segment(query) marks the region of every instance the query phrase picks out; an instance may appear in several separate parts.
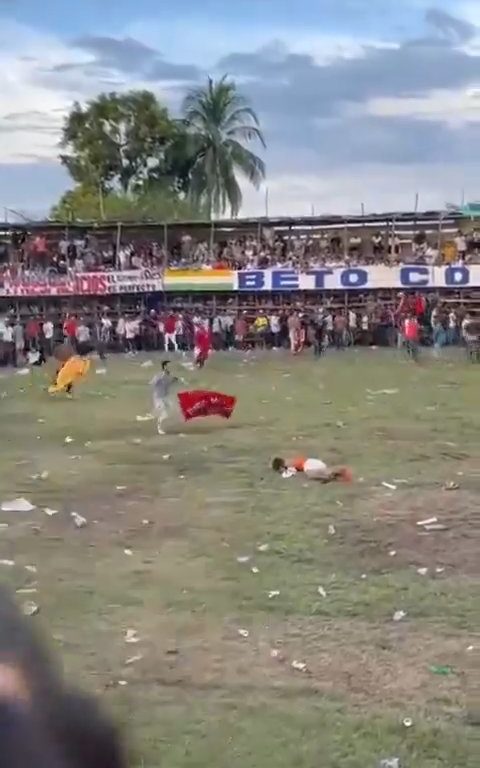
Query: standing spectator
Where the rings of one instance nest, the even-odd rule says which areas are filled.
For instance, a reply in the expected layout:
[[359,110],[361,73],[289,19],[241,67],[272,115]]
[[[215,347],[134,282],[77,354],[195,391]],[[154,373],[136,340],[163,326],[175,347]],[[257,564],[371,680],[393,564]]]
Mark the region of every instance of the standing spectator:
[[455,244],[457,253],[457,258],[459,262],[464,263],[466,255],[467,247],[467,242],[465,237],[461,231],[458,231],[454,239]]
[[77,346],[80,345],[86,344],[90,341],[91,335],[90,329],[86,323],[84,318],[80,318],[80,321],[76,329],[76,338]]
[[177,326],[177,318],[175,314],[169,314],[165,320],[164,325],[164,348],[165,352],[168,352],[171,344],[176,352],[178,351],[178,346],[176,334]]
[[351,308],[348,313],[348,327],[353,345],[355,343],[357,335],[357,316],[356,312]]
[[14,353],[14,363],[16,367],[18,365],[20,360],[23,360],[25,349],[25,343],[24,328],[18,317],[13,328]]
[[333,337],[335,348],[338,350],[343,350],[345,347],[346,325],[346,319],[343,311],[339,311],[334,317],[333,326]]
[[212,324],[212,332],[213,348],[216,350],[223,349],[224,347],[223,331],[222,327],[221,316],[217,314],[213,319]]
[[126,321],[124,315],[120,315],[117,321],[116,328],[116,335],[118,342],[119,350],[125,352],[126,350]]
[[28,349],[30,351],[38,351],[40,347],[40,325],[39,321],[36,317],[32,317],[27,321],[26,328],[26,334]]
[[179,348],[182,352],[186,352],[187,348],[185,342],[185,324],[183,315],[179,314],[176,318],[175,331],[175,335],[177,343]]
[[452,309],[448,315],[447,341],[448,345],[455,345],[458,341],[458,325],[456,312]]
[[63,326],[63,331],[64,337],[66,342],[70,343],[74,348],[75,346],[77,330],[77,321],[75,315],[69,315],[66,319]]
[[418,361],[418,353],[420,330],[419,322],[414,313],[411,310],[403,322],[402,333],[405,340],[405,346],[410,357],[416,362]]
[[269,317],[269,321],[270,329],[272,337],[272,344],[274,349],[278,349],[281,345],[281,325],[280,316],[274,311]]
[[125,322],[125,338],[127,353],[130,354],[135,354],[137,350],[136,347],[136,338],[138,334],[139,328],[139,324],[137,320],[133,318],[128,318]]
[[266,338],[269,328],[268,318],[262,310],[257,316],[254,322],[255,339],[261,349],[265,349]]
[[44,344],[43,343],[45,356],[51,356],[53,353],[54,331],[54,326],[52,321],[47,318],[44,322],[42,328]]
[[294,354],[298,351],[298,347],[299,339],[301,328],[301,322],[297,312],[292,312],[288,318],[287,322],[288,328],[290,347],[291,352]]
[[4,353],[6,364],[15,366],[15,347],[13,327],[12,323],[8,321],[4,324],[3,331]]
[[235,341],[238,348],[244,349],[247,333],[247,324],[244,315],[238,315],[235,321]]
[[227,349],[232,349],[234,345],[234,318],[232,314],[226,311],[221,315],[221,325],[223,330],[225,341],[225,345]]

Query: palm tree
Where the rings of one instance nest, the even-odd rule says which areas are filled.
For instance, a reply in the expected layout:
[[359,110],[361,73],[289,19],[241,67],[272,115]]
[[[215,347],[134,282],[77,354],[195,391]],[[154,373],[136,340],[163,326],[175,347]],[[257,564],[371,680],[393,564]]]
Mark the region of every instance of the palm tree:
[[244,144],[258,140],[264,148],[265,143],[256,114],[244,97],[239,94],[235,83],[224,76],[218,82],[209,77],[206,86],[193,89],[186,97],[183,104],[184,121],[191,144],[191,157],[189,193],[193,200],[204,203],[212,216],[222,214],[229,206],[233,217],[239,214],[242,202],[242,195],[236,174],[244,175],[257,189],[265,177],[265,166],[263,160],[248,149]]

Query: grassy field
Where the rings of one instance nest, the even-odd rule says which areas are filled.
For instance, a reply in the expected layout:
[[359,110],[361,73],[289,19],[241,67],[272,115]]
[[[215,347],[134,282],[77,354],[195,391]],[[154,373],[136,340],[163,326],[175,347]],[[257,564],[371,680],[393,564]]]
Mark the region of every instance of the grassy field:
[[[475,681],[478,676],[480,443],[479,370],[460,359],[410,364],[389,351],[335,353],[322,362],[275,353],[257,357],[216,356],[202,373],[180,371],[196,386],[212,387],[240,396],[232,423],[200,421],[187,425],[172,421],[164,438],[157,436],[154,423],[135,420],[150,409],[149,368],[141,367],[142,358],[107,360],[107,375],[91,375],[72,401],[47,398],[45,372],[36,370],[34,378],[6,375],[0,380],[1,408],[0,499],[24,496],[38,507],[31,513],[0,513],[0,558],[16,565],[0,565],[0,578],[11,581],[21,602],[35,600],[41,613],[31,620],[46,626],[62,654],[68,674],[102,696],[128,733],[134,766],[266,768],[375,768],[383,758],[400,757],[405,768],[463,768],[473,764],[480,711]],[[285,480],[268,470],[271,456],[299,453],[353,466],[357,481],[352,486],[307,484],[300,476]],[[416,522],[434,516],[445,529],[426,532]],[[75,528],[71,511],[86,517],[87,527]],[[395,611],[405,611],[402,621],[392,621]],[[43,507],[59,510],[49,517]]]

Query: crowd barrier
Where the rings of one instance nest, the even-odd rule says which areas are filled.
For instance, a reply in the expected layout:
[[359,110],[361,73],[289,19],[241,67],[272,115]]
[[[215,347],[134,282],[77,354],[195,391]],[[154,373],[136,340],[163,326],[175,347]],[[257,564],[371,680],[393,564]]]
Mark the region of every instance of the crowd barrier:
[[222,270],[168,270],[164,273],[146,269],[141,270],[82,273],[67,276],[51,275],[47,277],[13,278],[5,276],[0,279],[0,296],[6,297],[101,296],[125,294],[165,292],[242,292],[321,291],[395,289],[422,290],[474,288],[480,287],[480,265],[432,267],[422,265],[337,267],[312,269],[302,272],[291,269],[277,269],[238,271]]

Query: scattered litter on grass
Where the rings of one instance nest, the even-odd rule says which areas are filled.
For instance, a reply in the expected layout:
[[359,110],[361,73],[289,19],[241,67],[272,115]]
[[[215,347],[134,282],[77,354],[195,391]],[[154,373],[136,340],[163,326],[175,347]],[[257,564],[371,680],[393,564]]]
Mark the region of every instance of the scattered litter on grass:
[[165,454],[163,455],[162,456],[162,460],[166,461],[170,460],[171,456],[171,454]]
[[153,366],[153,361],[151,360],[147,360],[147,361],[142,362],[140,367],[145,368],[149,368]]
[[258,545],[257,549],[258,551],[263,553],[268,551],[269,549],[269,544],[267,543],[263,544]]
[[25,566],[25,570],[26,570],[30,573],[36,574],[37,572],[37,567],[34,565],[27,565]]
[[475,646],[473,645],[469,645],[471,646],[468,646],[466,650],[468,651],[466,652],[470,652],[474,650],[475,648]]
[[136,421],[139,422],[148,422],[153,420],[154,416],[151,414],[147,414],[145,415],[137,415],[136,417]]
[[283,655],[282,655],[280,650],[278,649],[271,649],[270,654],[270,655],[272,659],[283,660]]
[[23,368],[16,371],[16,375],[21,376],[25,376],[30,374],[30,369],[28,368]]
[[0,566],[12,567],[15,566],[15,561],[11,560],[7,560],[3,559],[4,560],[0,560]]
[[422,567],[417,569],[417,573],[422,576],[426,576],[428,572],[428,568],[426,567]]
[[434,517],[423,520],[417,522],[417,526],[425,526],[437,523],[438,522],[438,518],[437,517]]
[[336,427],[341,429],[346,428],[346,424],[342,421],[337,421],[336,423]]
[[291,665],[294,670],[297,671],[302,672],[304,673],[308,671],[307,663],[296,660],[294,660]]
[[436,524],[428,524],[424,526],[423,527],[426,532],[444,531],[447,530],[447,526],[442,524],[434,523]]
[[127,490],[127,486],[123,486],[119,485],[120,486],[116,486],[116,490],[119,491],[123,491]]
[[1,507],[1,511],[6,512],[28,512],[33,511],[36,507],[23,497],[21,497],[8,501],[2,503]]
[[255,575],[259,573],[259,571],[258,567],[255,567],[255,566],[251,568],[251,569],[252,574],[256,574]]
[[251,557],[249,556],[240,556],[236,558],[238,563],[240,564],[244,564],[249,562],[251,559]]
[[132,550],[127,548],[128,549],[124,549],[124,553],[125,555],[130,557],[133,556],[133,552]]
[[286,468],[282,473],[282,478],[287,479],[288,479],[296,475],[297,471],[293,468]]
[[322,586],[319,586],[317,590],[318,593],[321,597],[326,598],[327,596],[327,594],[325,590]]
[[0,530],[6,529],[10,526],[6,523],[0,523]]
[[409,728],[413,726],[413,721],[412,719],[407,717],[408,718],[404,718],[402,722],[404,726],[404,727]]
[[447,665],[433,665],[428,669],[434,674],[440,676],[448,676],[454,674],[454,670],[451,666]]
[[378,768],[401,768],[400,758],[396,757],[392,757],[390,758],[386,758],[381,760],[379,764]]
[[361,579],[363,580],[367,579],[367,574],[363,573],[365,574],[361,574]]
[[142,439],[138,438],[134,438],[132,441],[133,444],[136,445],[140,445],[142,443]]
[[49,475],[48,471],[45,470],[40,473],[32,475],[31,478],[33,480],[44,480],[48,479]]
[[366,391],[369,395],[373,395],[373,396],[385,394],[386,395],[394,395],[399,393],[399,389],[389,389],[373,390],[367,389]]
[[443,487],[445,491],[454,491],[459,489],[459,484],[451,481],[446,483]]
[[70,436],[66,436],[64,440],[64,441],[66,444],[70,444],[74,442],[74,438],[73,438]]
[[440,574],[444,573],[445,569],[444,567],[437,567],[436,566],[435,571],[438,574]]
[[97,369],[96,370],[96,374],[99,375],[105,375],[107,372],[106,368],[99,368]]
[[397,553],[396,550],[390,550],[389,552],[389,556],[391,557],[395,557]]
[[248,638],[249,636],[249,631],[245,629],[239,629],[238,632],[239,635],[244,638]]
[[193,371],[195,368],[195,366],[193,362],[188,362],[188,361],[186,362],[182,362],[181,365],[187,370]]
[[72,512],[71,515],[73,521],[76,528],[80,529],[86,527],[87,525],[87,519],[84,517],[75,512]]
[[397,486],[391,483],[389,483],[384,481],[384,482],[381,483],[382,486],[390,490],[397,490]]
[[334,525],[332,524],[331,523],[328,527],[328,533],[331,537],[332,536],[336,534],[336,529]]
[[409,484],[409,480],[403,479],[395,479],[394,477],[393,482],[396,484]]
[[16,590],[16,594],[21,594],[25,595],[30,594],[35,594],[39,591],[34,587],[30,587],[32,588],[20,588]]
[[139,642],[140,642],[140,637],[139,639],[137,630],[131,629],[127,629],[124,638],[125,643],[130,644],[135,644]]
[[143,655],[139,654],[138,655],[130,657],[125,662],[125,666],[129,666],[143,659]]
[[122,687],[126,687],[128,684],[128,682],[124,680],[119,680],[118,683],[119,686]]
[[25,616],[32,617],[39,613],[40,609],[38,605],[32,601],[28,601],[23,604],[22,610]]
[[399,610],[394,613],[393,617],[393,621],[395,622],[399,622],[403,620],[407,615],[407,614],[404,610]]
[[276,590],[270,590],[268,594],[268,598],[271,599],[278,597],[280,595],[280,591]]

